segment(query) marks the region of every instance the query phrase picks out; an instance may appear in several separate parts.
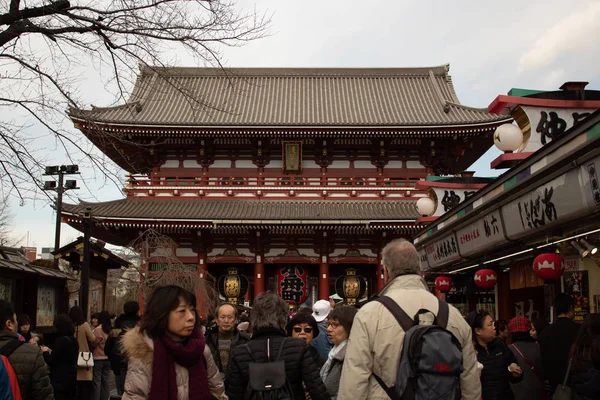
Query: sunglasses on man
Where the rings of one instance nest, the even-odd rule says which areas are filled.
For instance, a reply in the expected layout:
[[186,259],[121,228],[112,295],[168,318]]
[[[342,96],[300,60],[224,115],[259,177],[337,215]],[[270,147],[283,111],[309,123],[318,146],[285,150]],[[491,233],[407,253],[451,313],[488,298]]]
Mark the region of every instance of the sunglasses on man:
[[299,327],[293,327],[293,331],[296,333],[301,333],[303,330],[305,334],[306,333],[311,333],[313,332],[313,328],[311,327],[303,327],[305,328]]

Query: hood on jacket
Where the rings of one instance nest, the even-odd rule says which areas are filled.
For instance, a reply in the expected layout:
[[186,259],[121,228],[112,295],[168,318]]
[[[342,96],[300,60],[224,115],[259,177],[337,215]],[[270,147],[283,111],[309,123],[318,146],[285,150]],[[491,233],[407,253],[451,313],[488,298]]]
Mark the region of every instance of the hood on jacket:
[[385,295],[388,291],[392,291],[398,289],[421,289],[429,291],[429,288],[424,278],[417,274],[404,274],[396,277],[386,284],[379,294],[381,296]]
[[123,347],[124,351],[128,358],[141,361],[146,364],[152,363],[154,346],[153,340],[145,333],[141,333],[139,327],[135,327],[123,335],[121,343]]

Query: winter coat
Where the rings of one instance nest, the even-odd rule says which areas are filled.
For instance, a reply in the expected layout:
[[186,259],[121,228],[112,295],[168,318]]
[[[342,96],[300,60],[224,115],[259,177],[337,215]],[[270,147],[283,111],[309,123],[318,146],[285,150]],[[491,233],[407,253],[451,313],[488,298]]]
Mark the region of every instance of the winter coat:
[[[218,347],[218,326],[214,326],[208,330],[205,335],[206,344],[210,349],[213,358],[219,370],[219,371],[223,372],[223,367]],[[233,349],[239,345],[247,343],[250,339],[250,335],[246,332],[237,330],[237,328],[234,328],[234,336],[231,342],[229,357],[229,363],[230,363],[233,351]]]
[[[125,384],[125,392],[122,397],[122,400],[144,400],[148,398],[151,386],[154,344],[152,339],[148,335],[141,333],[138,326],[125,334],[122,338],[122,347],[129,360]],[[211,395],[218,399],[228,399],[224,394],[224,386],[217,367],[213,359],[209,348],[205,345],[204,356],[206,363],[206,368]],[[189,392],[189,374],[188,369],[175,363],[177,394],[178,400],[187,400]],[[166,377],[159,377],[159,379],[166,379]]]
[[[54,400],[54,396],[47,367],[44,361],[42,353],[39,347],[33,344],[24,343],[15,350],[8,358],[16,373],[21,393],[23,399],[32,400]],[[8,331],[0,331],[0,349],[10,341],[18,338],[18,334]]]
[[[78,342],[79,352],[90,352],[92,348],[97,344],[97,338],[93,334],[89,324],[85,322],[81,325],[75,327],[75,333],[74,335]],[[93,377],[93,368],[81,368],[77,367],[77,381],[92,381]]]
[[111,368],[116,375],[120,374],[120,370],[127,370],[127,358],[122,354],[120,346],[120,340],[125,332],[136,327],[140,319],[138,315],[129,315],[122,314],[115,321],[113,330],[110,332],[109,337],[105,346],[105,353],[108,357],[111,364]]
[[[368,399],[373,400],[389,400],[388,395],[372,375],[377,374],[390,387],[396,382],[396,375],[403,346],[404,332],[393,315],[380,302],[370,302],[363,306],[356,315],[350,333],[338,396],[338,400]],[[390,297],[400,305],[409,316],[413,316],[422,308],[427,309],[434,313],[438,312],[438,299],[428,291],[426,282],[418,275],[410,274],[397,277],[385,286],[379,295]],[[457,309],[449,304],[449,313],[448,330],[454,334],[462,346],[464,371],[461,375],[462,400],[481,400],[481,387],[477,372],[477,362],[472,343],[472,335],[470,327]]]
[[45,362],[50,367],[50,380],[55,392],[68,393],[75,391],[77,380],[77,371],[78,345],[76,339],[72,336],[58,336],[54,343],[54,347],[51,352],[47,352],[43,353]]
[[[521,382],[511,384],[511,388],[514,394],[515,400],[542,400],[547,396],[544,388],[543,373],[539,345],[533,340],[520,341],[520,340],[515,341],[515,334],[513,334],[513,343],[507,346],[517,360],[523,372],[523,378]],[[516,349],[517,348],[527,360],[528,364],[523,358]]]
[[326,319],[318,323],[319,334],[311,341],[310,345],[318,351],[322,359],[325,360],[327,359],[329,353],[333,347],[333,345],[330,340],[327,334],[327,319]]
[[282,329],[263,329],[255,331],[248,345],[252,354],[253,359],[244,346],[238,346],[233,350],[226,382],[227,393],[230,400],[243,400],[249,379],[249,363],[254,362],[253,357],[258,363],[267,361],[266,346],[269,338],[271,358],[274,361],[285,338],[285,347],[282,351],[280,360],[285,361],[286,377],[293,391],[293,395],[296,400],[305,400],[305,395],[302,383],[304,382],[312,400],[330,400],[326,388],[319,375],[319,370],[303,339],[297,338],[286,338],[286,332]]
[[548,380],[553,390],[563,382],[566,372],[571,348],[577,337],[579,330],[579,326],[570,319],[561,317],[556,320],[556,322],[548,326],[542,333],[540,340],[540,348],[542,363],[546,379]]
[[478,361],[483,365],[483,369],[481,373],[482,399],[487,400],[511,400],[515,398],[509,383],[517,383],[522,381],[523,377],[515,378],[507,368],[513,363],[518,364],[522,369],[526,368],[515,357],[500,338],[496,337],[492,342],[487,345],[487,349],[478,344],[476,345]]
[[311,346],[307,346],[307,349],[309,353],[313,358],[316,364],[320,371],[321,368],[324,364],[326,360],[327,359],[323,358],[316,348]]
[[[331,396],[332,400],[336,400],[339,390],[342,371],[347,348],[347,343],[332,359],[327,376],[324,380],[324,383],[327,389],[328,394]],[[320,374],[323,376],[323,373]]]
[[596,369],[590,364],[588,369],[573,372],[570,377],[570,386],[572,390],[572,400],[600,400],[600,369]]

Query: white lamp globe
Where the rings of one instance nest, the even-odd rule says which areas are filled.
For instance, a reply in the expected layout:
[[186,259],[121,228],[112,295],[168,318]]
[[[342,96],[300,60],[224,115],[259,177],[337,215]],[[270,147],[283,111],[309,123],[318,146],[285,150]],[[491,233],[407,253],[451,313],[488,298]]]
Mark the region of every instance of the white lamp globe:
[[435,209],[435,204],[433,200],[431,198],[427,197],[423,197],[419,199],[418,200],[416,204],[417,208],[417,209],[420,215],[427,216],[429,216],[434,213]]
[[503,124],[496,128],[493,137],[495,146],[502,151],[507,152],[512,152],[517,150],[521,145],[523,141],[523,134],[520,128],[513,124]]

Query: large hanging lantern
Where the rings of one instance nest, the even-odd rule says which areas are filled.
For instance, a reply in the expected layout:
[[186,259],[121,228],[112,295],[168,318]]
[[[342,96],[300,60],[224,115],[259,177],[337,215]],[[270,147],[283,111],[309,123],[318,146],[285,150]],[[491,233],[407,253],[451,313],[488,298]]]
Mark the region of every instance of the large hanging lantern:
[[220,294],[227,299],[227,301],[234,304],[238,304],[238,299],[244,296],[248,289],[248,279],[243,275],[239,275],[237,268],[228,268],[228,274],[220,277],[218,281],[218,289]]
[[347,304],[356,304],[357,300],[363,296],[366,290],[366,280],[361,276],[356,274],[356,270],[352,268],[346,269],[346,275],[338,277],[335,283],[336,293],[345,300]]
[[452,289],[453,285],[453,281],[450,277],[444,276],[438,276],[435,281],[435,283],[436,289],[442,292],[448,292]]
[[480,288],[487,289],[491,288],[495,286],[497,282],[497,274],[494,270],[488,269],[481,269],[476,272],[474,277],[474,281],[476,285]]
[[299,266],[294,266],[288,265],[277,270],[277,292],[289,305],[299,305],[306,301],[308,297],[308,287],[307,282],[308,274],[306,270]]
[[559,254],[555,253],[546,253],[537,256],[534,260],[533,264],[533,268],[538,277],[544,280],[555,280],[560,278],[564,272],[563,259]]

